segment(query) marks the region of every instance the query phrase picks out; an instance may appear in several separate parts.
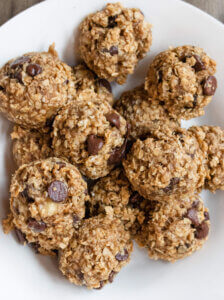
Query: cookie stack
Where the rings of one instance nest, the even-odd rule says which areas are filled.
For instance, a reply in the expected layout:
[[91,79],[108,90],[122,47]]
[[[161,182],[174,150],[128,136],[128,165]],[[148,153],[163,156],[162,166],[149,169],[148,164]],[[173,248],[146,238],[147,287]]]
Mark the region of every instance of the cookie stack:
[[191,46],[172,48],[157,55],[150,66],[145,83],[131,91],[125,92],[118,101],[114,101],[110,82],[125,83],[128,75],[133,73],[138,62],[148,51],[152,42],[151,25],[145,21],[143,13],[138,9],[125,8],[119,3],[107,5],[103,10],[90,15],[81,23],[79,50],[83,62],[73,68],[61,62],[52,44],[47,52],[28,53],[5,64],[0,71],[0,109],[10,121],[15,123],[11,137],[13,141],[13,157],[18,168],[11,180],[10,214],[3,222],[5,234],[14,229],[20,242],[31,246],[37,253],[58,256],[60,270],[73,283],[97,289],[112,281],[121,268],[129,262],[133,240],[148,250],[149,258],[173,261],[189,255],[202,247],[208,236],[210,224],[208,211],[198,194],[204,188],[211,190],[224,189],[224,177],[223,150],[224,132],[220,127],[203,126],[181,129],[181,119],[189,119],[204,114],[204,107],[211,101],[217,87],[215,62],[200,48]]

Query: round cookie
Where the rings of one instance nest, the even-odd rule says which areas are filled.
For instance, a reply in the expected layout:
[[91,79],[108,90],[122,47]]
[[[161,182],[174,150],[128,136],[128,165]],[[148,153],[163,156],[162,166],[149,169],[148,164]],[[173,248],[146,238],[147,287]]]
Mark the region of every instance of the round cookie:
[[41,133],[33,128],[33,130],[25,129],[17,125],[15,125],[11,134],[11,139],[13,140],[12,149],[13,157],[15,162],[18,167],[24,164],[27,164],[33,161],[47,158],[53,156],[53,151],[51,147],[51,137],[49,133]]
[[112,81],[116,80],[120,84],[124,84],[128,75],[133,73],[138,61],[143,58],[150,47],[152,42],[151,25],[145,21],[142,13],[139,9],[133,8],[125,8],[119,3],[109,3],[104,9],[86,17],[80,26],[80,43],[79,48],[81,57],[85,62],[99,77]]
[[115,108],[126,120],[131,126],[130,135],[133,139],[136,139],[144,136],[158,130],[161,130],[165,127],[169,127],[170,129],[174,129],[180,127],[180,122],[176,119],[169,116],[166,109],[156,101],[150,99],[147,93],[144,89],[144,84],[130,91],[124,92],[119,100],[115,103]]
[[166,201],[170,201],[173,196],[179,197],[187,194],[191,194],[197,189],[199,189],[203,186],[206,175],[205,160],[205,155],[200,149],[196,138],[186,130],[181,128],[172,132],[168,130],[164,133],[160,132],[144,140],[137,140],[133,145],[125,160],[123,160],[123,164],[126,174],[134,189],[138,191],[140,195],[151,200]]
[[41,128],[48,124],[57,113],[60,108],[69,102],[72,98],[72,96],[68,96],[68,92],[71,76],[71,68],[64,63],[60,61],[53,45],[49,47],[48,52],[37,53],[39,52],[28,53],[16,59],[11,60],[0,69],[0,109],[10,121],[27,128]]
[[172,117],[177,118],[188,119],[200,116],[204,114],[204,107],[208,105],[216,91],[217,83],[216,78],[213,76],[216,71],[216,63],[200,48],[192,46],[180,46],[182,47],[172,48],[161,53],[156,56],[149,68],[148,74],[145,81],[145,88],[148,92],[149,96],[155,99],[158,99],[164,103],[164,106]]
[[201,148],[206,154],[207,161],[206,162],[208,170],[208,175],[205,181],[205,188],[209,189],[210,191],[214,192],[218,189],[224,190],[224,130],[217,126],[195,126],[188,129],[194,133],[198,140]]
[[92,179],[96,179],[105,176],[113,169],[115,165],[120,164],[121,160],[124,155],[127,141],[127,129],[126,122],[107,102],[103,102],[98,99],[94,98],[88,101],[79,101],[76,106],[71,106],[61,110],[55,119],[53,126],[53,144],[54,152],[56,157],[65,157],[72,163],[78,166],[82,174]]
[[77,285],[84,285],[90,289],[94,288],[97,289],[101,288],[107,283],[113,281],[113,277],[129,262],[133,246],[128,232],[124,230],[122,223],[119,220],[103,216],[99,216],[89,219],[83,220],[82,225],[74,235],[67,248],[61,251],[60,252],[59,267],[63,274],[73,283]]
[[94,214],[98,213],[103,213],[117,218],[121,220],[124,225],[125,230],[129,230],[131,233],[136,231],[136,225],[142,222],[144,217],[142,212],[140,210],[140,205],[144,199],[136,192],[133,191],[129,182],[124,174],[124,170],[121,168],[117,168],[111,172],[108,176],[101,178],[93,187],[91,193],[91,204],[92,210]]
[[21,166],[15,173],[12,179],[10,190],[11,195],[10,202],[10,208],[13,215],[13,223],[20,235],[28,242],[47,251],[58,249],[64,249],[68,244],[73,235],[74,230],[80,224],[80,220],[85,216],[85,203],[89,198],[86,184],[76,167],[56,158],[51,158],[44,160],[36,161],[26,165]]
[[73,68],[73,80],[75,92],[77,98],[82,101],[85,101],[89,96],[88,94],[92,92],[96,93],[98,98],[102,99],[102,101],[106,101],[111,105],[113,105],[114,101],[113,97],[112,90],[110,83],[105,79],[98,78],[96,74],[89,69],[84,63],[81,63]]
[[174,200],[168,203],[163,203],[154,201],[153,209],[147,213],[148,220],[141,228],[136,237],[136,240],[139,245],[147,248],[149,257],[156,260],[159,259],[170,261],[172,262],[190,255],[201,248],[208,237],[210,225],[208,209],[204,207],[204,205],[198,195],[194,195],[187,198],[179,200]]

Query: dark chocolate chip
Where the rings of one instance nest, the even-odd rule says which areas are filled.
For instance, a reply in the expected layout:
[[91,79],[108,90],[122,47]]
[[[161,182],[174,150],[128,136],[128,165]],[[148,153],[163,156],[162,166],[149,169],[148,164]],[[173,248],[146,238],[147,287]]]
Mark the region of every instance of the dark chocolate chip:
[[116,19],[118,15],[113,15],[115,16],[109,16],[108,20],[108,24],[107,28],[113,28],[117,26],[117,24]]
[[196,226],[195,237],[198,239],[203,239],[207,237],[209,232],[209,227],[205,221],[203,221],[197,228]]
[[188,209],[186,214],[185,217],[191,220],[192,224],[196,227],[199,226],[200,223],[198,217],[197,210],[195,208],[192,208]]
[[80,219],[77,215],[73,215],[73,222],[75,226],[80,220]]
[[62,162],[57,162],[55,163],[59,166],[59,170],[65,167],[66,167],[66,163]]
[[25,244],[26,243],[26,239],[25,234],[21,232],[22,231],[17,228],[15,228],[15,233],[20,244]]
[[177,185],[180,181],[180,179],[176,177],[175,177],[171,179],[169,185],[167,187],[163,188],[163,190],[165,193],[169,193],[174,189],[175,185]]
[[57,180],[51,183],[48,188],[48,196],[50,197],[52,201],[57,202],[61,202],[65,201],[67,197],[68,191],[67,187],[64,182]]
[[104,143],[103,139],[93,134],[90,134],[87,138],[87,147],[89,155],[97,155],[101,148],[103,147]]
[[123,253],[117,253],[115,256],[115,258],[119,261],[124,261],[128,259],[129,255],[129,254],[126,248],[123,250]]
[[193,99],[193,107],[196,107],[197,105],[197,101],[198,95],[195,94],[193,97],[194,101]]
[[203,94],[207,96],[211,96],[215,94],[217,87],[217,81],[215,77],[213,76],[208,76],[203,82]]
[[206,68],[199,55],[193,55],[194,59],[195,57],[196,62],[194,66],[193,67],[197,73],[198,72],[201,71],[206,69]]
[[108,280],[111,284],[113,282],[114,278],[114,276],[118,273],[114,271],[111,271],[111,274],[110,272]]
[[159,101],[159,104],[162,106],[166,105],[165,104],[165,102],[163,101]]
[[118,47],[116,46],[111,46],[109,50],[110,55],[113,56],[118,54]]
[[205,210],[204,214],[205,220],[209,220],[210,218],[209,212],[206,212]]
[[120,116],[117,114],[113,112],[106,114],[105,116],[108,122],[110,122],[111,125],[114,126],[119,129],[120,127]]
[[11,68],[14,69],[18,67],[21,67],[24,63],[28,62],[28,64],[31,60],[29,56],[23,56],[21,57],[20,57],[13,61],[10,65]]
[[69,81],[67,78],[64,82],[65,86],[66,85],[70,82]]
[[111,154],[108,160],[108,164],[111,165],[119,165],[124,157],[125,157],[127,144],[129,135],[130,135],[130,131],[131,127],[130,124],[127,124],[127,131],[125,139],[123,145],[120,147],[116,147]]
[[98,80],[99,84],[100,85],[104,87],[111,93],[112,93],[112,89],[110,83],[105,79],[100,79]]
[[163,78],[163,73],[160,69],[158,72],[158,83],[161,83]]
[[41,66],[38,64],[29,64],[26,68],[26,73],[30,76],[34,77],[42,73],[42,71],[43,71]]
[[33,249],[36,254],[40,254],[39,253],[40,244],[36,242],[32,242],[34,243],[29,243],[29,246]]
[[1,85],[0,87],[0,91],[3,91],[4,89]]
[[28,195],[28,190],[26,187],[21,193],[22,196],[26,199],[27,203],[34,203],[35,200],[31,197]]
[[32,230],[37,233],[44,231],[46,228],[46,224],[42,221],[38,221],[33,218],[29,218],[28,221],[28,227]]

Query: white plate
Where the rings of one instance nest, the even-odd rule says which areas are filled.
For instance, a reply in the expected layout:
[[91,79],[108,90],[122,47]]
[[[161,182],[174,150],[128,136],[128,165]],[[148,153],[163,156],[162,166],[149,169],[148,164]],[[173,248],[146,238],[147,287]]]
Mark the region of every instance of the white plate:
[[[224,271],[224,202],[223,198],[224,192],[217,192],[215,196],[208,192],[203,192],[203,197],[210,210],[212,226],[210,238],[201,251],[196,253],[190,257],[172,264],[148,259],[145,251],[136,247],[130,264],[122,270],[113,283],[98,291],[91,291],[72,285],[61,275],[56,266],[56,262],[50,258],[36,255],[27,247],[20,246],[13,234],[5,235],[0,229],[0,298],[6,300],[10,299],[23,300],[30,299],[34,300],[91,299],[117,299],[151,299],[155,300],[166,299],[210,299],[224,299],[224,289],[223,285]],[[124,5],[130,7],[139,7],[144,13],[147,20],[153,24],[153,45],[149,54],[139,65],[134,75],[130,77],[128,84],[124,87],[113,88],[117,96],[122,90],[134,87],[142,82],[149,62],[155,54],[173,45],[194,44],[202,47],[218,62],[218,70],[217,75],[219,86],[213,101],[207,108],[205,116],[186,122],[186,126],[194,124],[216,124],[224,127],[223,115],[224,105],[222,95],[224,91],[223,55],[224,51],[224,26],[216,20],[199,10],[181,1],[173,0],[121,0]],[[77,34],[77,27],[84,16],[104,6],[105,0],[49,0],[31,8],[14,18],[0,28],[0,66],[9,59],[29,51],[41,51],[48,48],[49,43],[55,42],[59,54],[67,63],[74,64],[75,60],[73,50]],[[2,218],[6,215],[8,207],[8,186],[13,166],[10,148],[9,134],[11,126],[2,116],[0,120],[0,217]]]

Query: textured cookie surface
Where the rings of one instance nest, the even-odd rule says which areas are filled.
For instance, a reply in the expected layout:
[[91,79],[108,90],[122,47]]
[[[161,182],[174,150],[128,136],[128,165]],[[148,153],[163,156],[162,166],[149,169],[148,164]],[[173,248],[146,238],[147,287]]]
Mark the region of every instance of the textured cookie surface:
[[84,285],[90,288],[100,289],[107,283],[113,281],[113,277],[129,262],[132,249],[132,242],[129,233],[125,231],[121,222],[117,219],[110,218],[103,216],[91,218],[83,221],[81,226],[74,236],[66,249],[60,251],[59,267],[63,274],[73,283],[77,285]]
[[56,158],[50,158],[45,160],[36,161],[20,167],[13,176],[10,189],[11,196],[10,203],[10,207],[13,217],[13,224],[24,236],[28,243],[35,244],[37,248],[41,247],[47,250],[63,249],[67,246],[72,236],[75,229],[85,214],[85,203],[88,199],[87,192],[87,186],[76,167]]
[[0,109],[10,121],[27,128],[41,128],[48,124],[60,108],[73,99],[68,96],[68,92],[71,76],[71,68],[64,63],[60,61],[53,46],[50,46],[48,52],[43,52],[39,53],[35,52],[26,54],[5,64],[0,70]]
[[169,203],[163,203],[154,201],[151,206],[152,209],[147,212],[146,216],[147,223],[143,224],[137,235],[136,240],[140,246],[147,248],[149,257],[153,259],[160,259],[170,261],[175,261],[190,255],[201,248],[208,237],[210,225],[208,209],[204,207],[204,205],[198,195],[193,195],[188,198],[184,198],[173,201]]
[[139,9],[131,8],[125,8],[119,3],[112,4],[108,4],[104,9],[86,17],[80,26],[80,54],[82,58],[88,66],[91,69],[101,78],[107,79],[108,81],[112,81],[116,80],[119,84],[123,84],[125,82],[128,75],[134,72],[134,69],[140,59],[142,59],[150,47],[152,41],[151,30],[151,25],[144,20],[144,16]]
[[216,63],[200,48],[192,46],[182,46],[162,52],[156,56],[149,68],[145,83],[145,87],[148,92],[150,97],[164,102],[164,106],[172,116],[177,118],[188,119],[203,115],[204,113],[204,108],[211,100],[216,91],[217,83],[216,78],[213,76],[216,70]]

